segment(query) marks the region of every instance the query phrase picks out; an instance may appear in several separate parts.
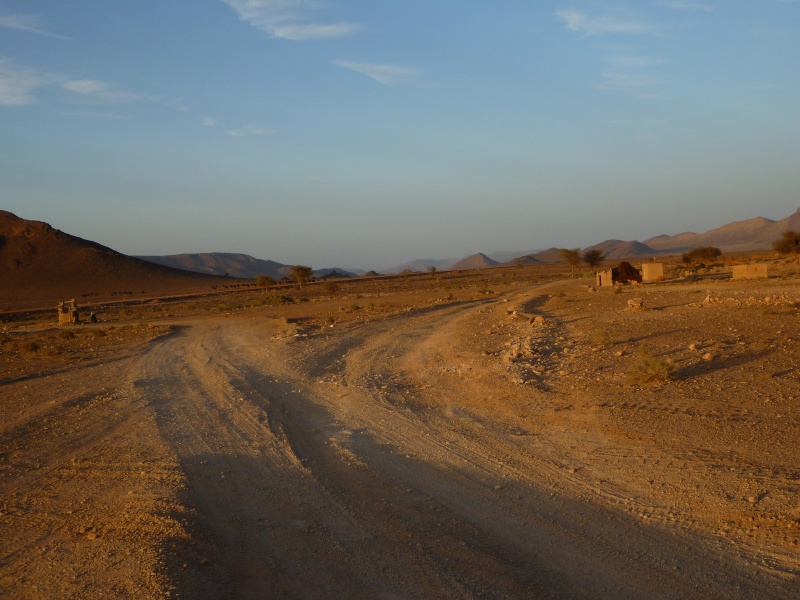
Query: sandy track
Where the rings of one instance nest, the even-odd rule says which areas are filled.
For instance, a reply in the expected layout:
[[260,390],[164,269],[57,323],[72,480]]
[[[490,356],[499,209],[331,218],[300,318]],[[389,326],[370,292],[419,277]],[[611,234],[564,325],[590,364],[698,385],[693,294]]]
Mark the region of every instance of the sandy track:
[[[508,393],[495,371],[463,353],[475,350],[463,339],[479,329],[497,304],[492,300],[438,306],[347,328],[325,329],[304,337],[288,337],[271,319],[220,319],[194,322],[136,354],[80,374],[65,372],[6,386],[8,391],[41,399],[24,417],[7,420],[2,435],[8,455],[2,481],[6,531],[30,530],[31,535],[3,545],[0,584],[10,596],[33,597],[37,579],[65,597],[174,595],[196,598],[459,598],[711,598],[792,597],[797,578],[760,569],[747,557],[728,552],[700,534],[641,523],[605,500],[621,492],[612,485],[591,485],[563,468],[547,438],[536,434],[507,412],[471,410],[462,397]],[[82,501],[92,532],[63,531],[75,519],[55,515],[64,506]],[[111,472],[86,478],[87,462],[74,464],[74,456],[88,457]],[[71,579],[55,580],[46,573],[70,563]],[[29,429],[44,424],[59,430],[39,439]],[[50,407],[42,400],[56,391],[63,400]],[[99,535],[93,547],[84,539],[96,529]],[[130,567],[135,551],[146,556]],[[15,439],[36,444],[13,447]]]

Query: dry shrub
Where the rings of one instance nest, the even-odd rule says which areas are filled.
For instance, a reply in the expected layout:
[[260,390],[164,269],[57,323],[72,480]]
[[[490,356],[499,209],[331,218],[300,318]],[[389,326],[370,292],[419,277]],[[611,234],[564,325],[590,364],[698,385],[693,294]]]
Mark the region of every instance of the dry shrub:
[[610,346],[615,343],[610,334],[607,330],[603,329],[597,329],[592,331],[590,335],[590,340],[594,346]]
[[626,382],[630,385],[648,385],[662,383],[671,380],[674,375],[674,366],[663,359],[655,356],[647,349],[641,349],[637,354],[629,366],[626,376]]
[[18,347],[21,352],[26,353],[35,353],[40,349],[40,345],[36,341],[31,340],[25,341],[20,343]]

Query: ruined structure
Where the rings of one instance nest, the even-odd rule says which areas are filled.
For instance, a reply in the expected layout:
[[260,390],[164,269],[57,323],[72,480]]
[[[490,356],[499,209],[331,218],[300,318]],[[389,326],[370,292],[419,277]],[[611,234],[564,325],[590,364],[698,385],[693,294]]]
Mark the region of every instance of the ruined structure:
[[80,322],[79,319],[78,308],[74,299],[66,301],[60,301],[57,308],[58,312],[58,325],[76,324]]
[[609,287],[613,286],[613,276],[611,270],[607,270],[598,272],[596,276],[596,287]]
[[614,284],[618,282],[623,284],[631,282],[642,283],[642,274],[627,261],[622,261],[617,267],[612,268],[612,276]]
[[767,264],[761,264],[734,265],[732,268],[732,275],[733,279],[755,279],[768,278]]
[[598,272],[596,278],[596,286],[603,287],[612,286],[617,283],[625,284],[631,282],[642,283],[642,276],[638,270],[633,267],[630,263],[623,261],[618,266],[606,271]]
[[662,263],[651,262],[651,263],[642,263],[642,280],[645,282],[656,282],[664,280],[664,264]]

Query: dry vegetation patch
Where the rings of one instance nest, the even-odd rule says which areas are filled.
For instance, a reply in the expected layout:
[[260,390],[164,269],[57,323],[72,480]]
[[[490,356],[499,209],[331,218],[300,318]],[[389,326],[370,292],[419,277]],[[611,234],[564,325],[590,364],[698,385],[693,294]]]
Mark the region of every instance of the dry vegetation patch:
[[0,333],[0,379],[21,376],[42,370],[69,366],[76,367],[88,361],[109,357],[115,353],[128,352],[130,347],[147,342],[170,332],[171,326],[141,323],[116,326],[112,325],[98,326],[81,326],[41,329],[35,326],[17,328]]

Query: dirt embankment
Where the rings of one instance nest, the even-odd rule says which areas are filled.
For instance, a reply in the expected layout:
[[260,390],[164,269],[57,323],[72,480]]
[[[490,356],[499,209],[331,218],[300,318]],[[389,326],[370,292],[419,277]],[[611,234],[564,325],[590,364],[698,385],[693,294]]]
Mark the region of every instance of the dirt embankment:
[[212,318],[184,320],[169,333],[144,328],[106,332],[105,346],[83,347],[89,337],[54,339],[62,353],[33,359],[3,363],[0,443],[0,594],[11,598],[165,597],[210,598],[303,597],[792,598],[798,588],[800,452],[792,442],[800,432],[798,279],[757,282],[644,286],[617,294],[577,284],[505,287],[498,293],[432,295],[409,311],[398,304],[365,318],[328,319],[329,307],[310,301],[290,324],[254,308]]

